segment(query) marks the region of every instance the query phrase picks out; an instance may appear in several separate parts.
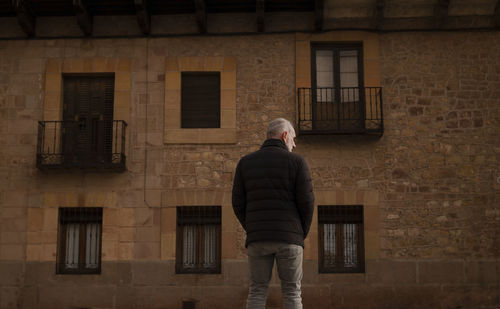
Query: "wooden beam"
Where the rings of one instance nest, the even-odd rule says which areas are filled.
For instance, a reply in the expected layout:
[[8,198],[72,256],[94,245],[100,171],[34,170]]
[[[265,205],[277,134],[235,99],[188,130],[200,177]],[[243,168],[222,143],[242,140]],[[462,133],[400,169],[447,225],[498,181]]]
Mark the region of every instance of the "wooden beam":
[[260,32],[264,32],[265,27],[264,23],[265,7],[265,0],[256,0],[256,7],[257,27],[257,31]]
[[92,34],[92,30],[93,24],[92,19],[92,15],[89,14],[87,8],[83,2],[83,0],[73,0],[73,6],[76,13],[77,19],[78,24],[82,31],[86,36],[88,36]]
[[17,15],[18,22],[21,27],[26,34],[26,35],[30,37],[35,35],[35,25],[36,19],[32,8],[30,3],[26,0],[13,0],[12,3]]
[[372,19],[372,27],[377,30],[382,28],[384,18],[385,0],[377,0],[376,3]]
[[151,29],[150,24],[151,24],[150,17],[150,13],[148,4],[149,4],[148,0],[135,0],[135,5],[137,16],[137,20],[140,28],[144,35],[145,34],[149,34]]
[[318,31],[322,31],[323,29],[323,24],[324,4],[324,0],[315,0],[315,30]]
[[437,0],[437,2],[434,9],[434,27],[438,29],[442,28],[445,23],[446,19],[448,15],[449,0]]
[[200,33],[206,33],[207,31],[207,13],[205,0],[194,0],[196,18],[198,26],[198,29]]
[[494,27],[499,28],[500,28],[500,0],[498,0],[496,4],[494,14],[493,16],[494,20],[494,24],[493,22]]

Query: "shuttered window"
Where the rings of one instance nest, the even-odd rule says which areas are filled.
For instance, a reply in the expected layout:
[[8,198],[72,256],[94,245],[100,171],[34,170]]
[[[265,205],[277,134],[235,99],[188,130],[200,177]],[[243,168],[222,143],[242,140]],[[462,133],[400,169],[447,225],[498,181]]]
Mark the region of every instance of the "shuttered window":
[[177,245],[176,268],[176,273],[220,273],[221,257],[221,206],[184,206],[182,207],[177,207]]
[[57,264],[57,273],[62,274],[96,274],[100,273],[101,263],[101,246],[102,224],[102,208],[88,207],[73,207],[69,208],[59,208],[59,224],[58,241]]
[[220,128],[220,72],[181,72],[181,128]]
[[106,162],[111,160],[113,133],[114,79],[114,75],[76,74],[78,75],[66,74],[63,77],[63,117],[64,135],[63,142],[65,160],[73,164],[77,164],[85,161],[102,162]]
[[319,247],[319,271],[322,273],[355,273],[364,272],[364,241],[363,206],[318,206]]

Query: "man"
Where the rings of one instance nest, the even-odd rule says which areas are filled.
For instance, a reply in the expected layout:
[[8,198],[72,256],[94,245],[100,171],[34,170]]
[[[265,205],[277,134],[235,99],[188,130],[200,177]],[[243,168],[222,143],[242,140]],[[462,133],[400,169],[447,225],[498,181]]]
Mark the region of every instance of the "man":
[[314,198],[309,170],[305,160],[300,156],[293,153],[295,132],[290,122],[280,117],[270,122],[267,131],[267,139],[259,150],[243,157],[237,165],[232,194],[233,210],[247,234],[246,245],[248,249],[250,286],[247,302],[247,309],[264,309],[273,266],[275,259],[280,277],[285,309],[302,309],[301,289],[303,248],[305,239],[310,228],[314,207]]

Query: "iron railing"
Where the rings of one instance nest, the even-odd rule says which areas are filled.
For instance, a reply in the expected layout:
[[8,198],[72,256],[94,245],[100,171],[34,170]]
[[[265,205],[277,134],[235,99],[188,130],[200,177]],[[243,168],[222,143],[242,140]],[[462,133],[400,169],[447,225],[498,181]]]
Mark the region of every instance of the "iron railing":
[[383,134],[383,112],[382,91],[382,87],[345,87],[341,88],[298,88],[298,129],[300,134],[373,134],[379,136]]
[[37,167],[41,169],[66,168],[79,168],[101,170],[124,171],[126,166],[125,143],[127,122],[120,120],[93,120],[84,122],[80,121],[40,121],[38,125]]

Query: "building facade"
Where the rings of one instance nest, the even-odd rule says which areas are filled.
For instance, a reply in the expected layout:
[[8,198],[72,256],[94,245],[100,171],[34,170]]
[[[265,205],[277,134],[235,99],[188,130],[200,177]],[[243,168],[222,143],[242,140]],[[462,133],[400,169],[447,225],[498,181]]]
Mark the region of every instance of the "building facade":
[[[309,2],[297,12],[272,12],[269,4],[255,13],[212,12],[200,8],[197,0],[194,14],[146,15],[151,24],[141,22],[140,6],[137,15],[96,16],[77,23],[74,16],[44,16],[38,8],[36,27],[26,10],[16,7],[17,17],[2,16],[0,50],[0,308],[244,308],[248,286],[245,234],[232,211],[231,192],[235,167],[240,157],[261,147],[269,120],[282,116],[294,122],[297,132],[296,150],[310,165],[316,199],[313,223],[304,250],[303,302],[305,308],[495,308],[500,306],[500,167],[500,32],[494,26],[500,11],[495,1],[486,1],[473,10],[469,4],[453,2],[444,15],[432,3],[429,30],[425,4],[404,10],[403,4],[375,7],[375,19],[356,16],[356,8],[336,6],[335,1],[325,1],[323,10],[310,11]],[[274,276],[268,300],[268,308],[282,307],[279,280]],[[481,11],[496,7],[490,22],[485,22]],[[84,35],[90,24],[91,34]]]

